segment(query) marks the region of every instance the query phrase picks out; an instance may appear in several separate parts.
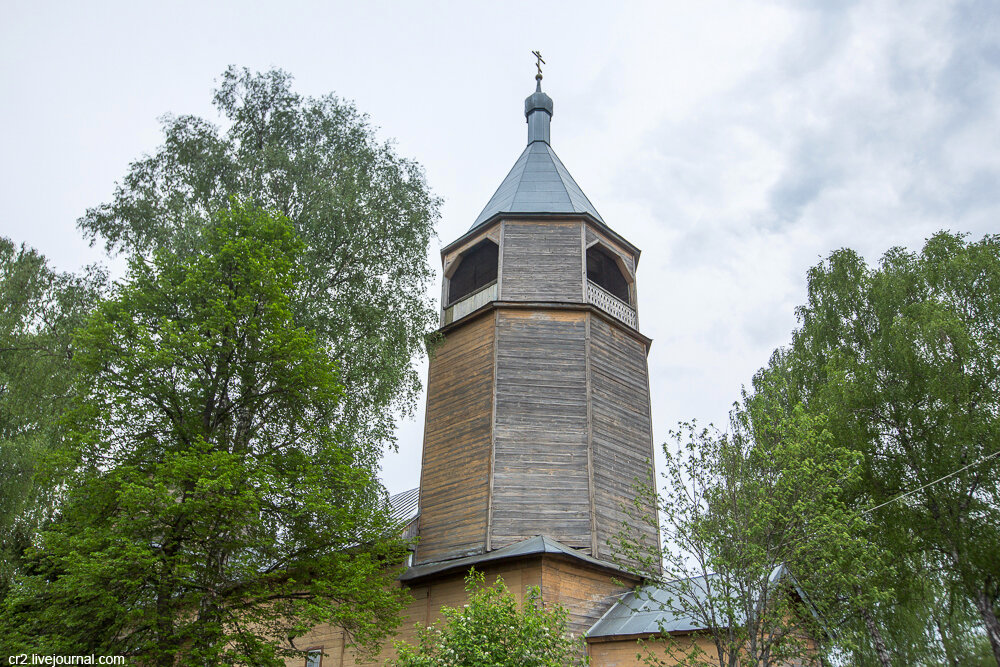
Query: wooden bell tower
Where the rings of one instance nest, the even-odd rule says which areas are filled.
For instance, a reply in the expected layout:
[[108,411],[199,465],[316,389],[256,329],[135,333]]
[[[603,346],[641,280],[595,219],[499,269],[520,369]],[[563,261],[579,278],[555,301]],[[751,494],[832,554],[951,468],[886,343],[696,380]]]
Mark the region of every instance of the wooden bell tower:
[[[608,227],[549,145],[553,99],[541,91],[541,74],[535,92],[524,101],[529,143],[470,230],[442,250],[444,270],[441,325],[444,341],[430,360],[420,493],[419,540],[414,558],[417,565],[495,551],[541,535],[605,562],[613,557],[608,543],[628,518],[621,507],[636,500],[635,483],[651,482],[652,441],[647,357],[650,341],[638,331],[635,272],[641,251]],[[653,549],[659,540],[655,526],[631,522]],[[643,507],[646,517],[656,516],[654,507]]]

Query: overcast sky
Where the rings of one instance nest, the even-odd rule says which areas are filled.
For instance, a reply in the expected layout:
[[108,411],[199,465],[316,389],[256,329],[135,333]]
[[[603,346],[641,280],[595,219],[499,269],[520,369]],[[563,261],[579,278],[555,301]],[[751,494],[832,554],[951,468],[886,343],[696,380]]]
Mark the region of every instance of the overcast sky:
[[[87,207],[107,201],[129,163],[160,145],[160,115],[191,113],[219,121],[210,101],[215,82],[229,63],[260,70],[279,66],[296,76],[296,91],[313,96],[332,92],[356,102],[405,155],[424,164],[431,187],[445,200],[432,257],[469,227],[525,146],[523,100],[534,88],[534,48],[546,58],[544,88],[555,100],[551,145],[609,225],[643,250],[638,275],[640,329],[655,340],[649,357],[655,438],[660,443],[678,420],[724,423],[728,408],[774,348],[787,342],[805,293],[805,271],[837,247],[853,247],[874,262],[891,245],[919,249],[927,235],[943,228],[979,236],[998,231],[1000,208],[1000,5],[996,1],[798,2],[431,2],[23,2],[4,1],[0,28],[1,234],[39,249],[61,269],[72,270],[103,257],[84,243],[74,224]],[[384,480],[392,493],[418,485],[423,400],[416,419],[399,426],[400,451],[384,460]]]

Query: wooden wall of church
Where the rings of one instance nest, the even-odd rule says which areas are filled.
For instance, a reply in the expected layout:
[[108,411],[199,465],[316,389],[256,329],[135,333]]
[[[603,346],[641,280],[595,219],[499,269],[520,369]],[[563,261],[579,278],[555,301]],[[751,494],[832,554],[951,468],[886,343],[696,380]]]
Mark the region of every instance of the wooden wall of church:
[[[588,651],[591,667],[645,667],[651,664],[667,666],[691,663],[686,658],[696,644],[699,648],[703,664],[718,664],[716,647],[711,638],[684,633],[674,633],[670,641],[664,640],[655,635],[651,636],[631,636],[598,640],[588,642]],[[648,655],[658,661],[651,663],[644,658]],[[640,639],[644,642],[641,646],[636,641]]]
[[487,517],[490,462],[494,351],[494,317],[490,313],[449,332],[442,346],[435,350],[430,361],[420,494],[420,537],[415,560],[418,564],[482,552],[485,545]]
[[[618,600],[618,596],[630,590],[638,581],[622,574],[614,575],[580,563],[560,558],[547,557],[543,560],[542,573],[542,588],[545,604],[562,604],[568,610],[569,632],[579,637],[585,632]],[[628,583],[630,586],[621,586],[622,582]]]
[[[613,555],[606,543],[627,521],[651,547],[657,545],[658,533],[655,527],[631,520],[621,506],[636,496],[633,487],[637,480],[650,482],[651,472],[649,466],[653,456],[646,350],[643,344],[603,318],[590,314],[590,369],[592,440],[596,518],[598,529],[597,541],[600,558],[610,559]],[[654,509],[650,506],[646,511],[647,516],[654,517]]]
[[569,546],[591,550],[591,528],[587,441],[587,398],[585,313],[570,311],[526,311],[502,309],[498,311],[494,481],[491,517],[491,549],[497,549],[537,535],[546,535]]
[[500,300],[531,301],[581,302],[583,293],[583,264],[581,230],[582,222],[547,222],[505,221],[503,231],[503,257],[501,263]]

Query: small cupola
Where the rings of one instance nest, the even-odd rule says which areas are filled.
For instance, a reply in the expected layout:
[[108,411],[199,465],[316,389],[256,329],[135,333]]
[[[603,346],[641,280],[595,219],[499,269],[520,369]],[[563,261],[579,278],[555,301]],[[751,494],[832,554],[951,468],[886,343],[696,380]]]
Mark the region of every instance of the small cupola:
[[538,141],[550,144],[550,123],[553,112],[553,100],[541,90],[541,79],[540,74],[537,78],[536,91],[525,99],[525,114],[528,127],[528,144]]

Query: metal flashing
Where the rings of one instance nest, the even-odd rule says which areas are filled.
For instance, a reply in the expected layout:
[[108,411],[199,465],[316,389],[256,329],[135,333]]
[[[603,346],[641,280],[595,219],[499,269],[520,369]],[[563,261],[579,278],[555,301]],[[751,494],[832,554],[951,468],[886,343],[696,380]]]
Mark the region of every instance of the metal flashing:
[[410,567],[398,578],[402,581],[410,581],[455,570],[464,570],[476,566],[499,561],[544,554],[559,555],[581,561],[602,569],[612,570],[625,577],[634,578],[634,574],[612,563],[594,558],[577,550],[564,545],[546,536],[536,536],[515,544],[490,552],[450,560],[427,563]]

